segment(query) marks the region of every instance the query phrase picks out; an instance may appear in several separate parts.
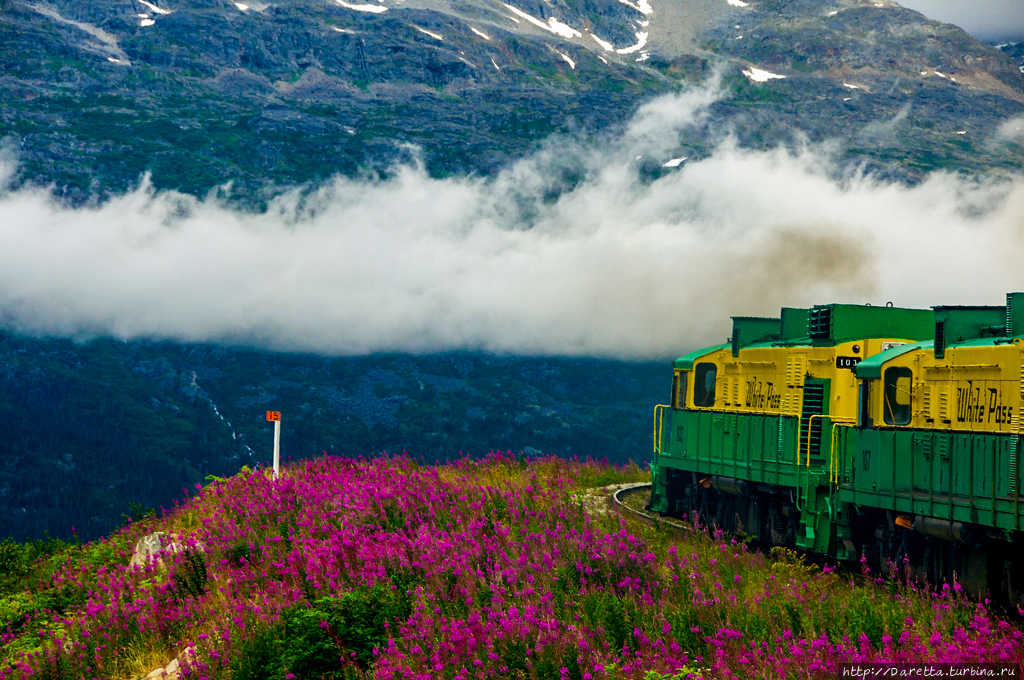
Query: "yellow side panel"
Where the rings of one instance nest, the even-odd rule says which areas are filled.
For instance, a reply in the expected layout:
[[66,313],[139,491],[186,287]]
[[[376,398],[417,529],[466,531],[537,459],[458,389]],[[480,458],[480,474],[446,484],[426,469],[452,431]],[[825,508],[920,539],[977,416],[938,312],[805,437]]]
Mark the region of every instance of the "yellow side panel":
[[[714,405],[707,410],[757,414],[798,416],[802,414],[805,381],[809,378],[829,381],[829,401],[826,412],[837,418],[852,420],[857,416],[859,387],[853,368],[859,360],[881,350],[882,338],[843,343],[833,347],[750,347],[741,349],[738,357],[733,357],[730,349],[717,350],[701,358],[694,367],[706,362],[714,363],[717,368]],[[689,386],[687,403],[693,405],[693,387]]]
[[1013,343],[947,348],[943,358],[936,359],[928,348],[898,356],[884,365],[879,389],[873,391],[872,408],[875,423],[883,425],[883,396],[887,370],[894,367],[910,368],[914,375],[912,396],[912,420],[904,427],[952,429],[956,431],[995,432],[1014,432],[1020,429],[1022,351],[1019,340]]

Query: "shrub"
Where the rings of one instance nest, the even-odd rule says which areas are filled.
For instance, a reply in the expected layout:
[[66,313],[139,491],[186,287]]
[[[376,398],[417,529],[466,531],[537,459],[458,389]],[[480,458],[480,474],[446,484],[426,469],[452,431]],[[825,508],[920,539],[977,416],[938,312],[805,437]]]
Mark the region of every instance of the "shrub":
[[387,626],[405,620],[412,611],[408,596],[381,585],[359,588],[341,595],[320,598],[308,605],[294,605],[283,612],[280,624],[263,629],[244,644],[232,664],[234,680],[283,680],[290,675],[299,680],[319,680],[323,678],[345,678],[372,669],[375,651],[384,648],[387,637]]

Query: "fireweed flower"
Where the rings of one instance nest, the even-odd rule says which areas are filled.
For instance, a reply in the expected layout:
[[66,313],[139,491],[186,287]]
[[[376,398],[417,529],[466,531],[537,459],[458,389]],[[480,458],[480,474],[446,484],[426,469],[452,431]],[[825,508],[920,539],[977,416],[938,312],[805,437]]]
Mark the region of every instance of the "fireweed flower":
[[[445,466],[421,467],[405,456],[357,461],[325,457],[292,465],[276,480],[258,470],[201,488],[162,519],[131,525],[91,549],[117,556],[98,567],[69,558],[53,571],[52,585],[78,601],[49,628],[37,628],[36,646],[0,671],[0,679],[62,673],[72,677],[127,676],[152,669],[125,668],[125,650],[166,650],[165,658],[179,658],[184,678],[230,679],[231,665],[302,610],[368,592],[401,604],[367,644],[368,674],[379,679],[460,677],[466,680],[511,675],[588,678],[671,676],[683,669],[704,668],[717,677],[835,677],[842,662],[1023,660],[1021,630],[962,600],[957,583],[933,610],[931,598],[909,589],[892,599],[874,586],[850,587],[833,569],[813,570],[792,556],[772,558],[698,527],[670,540],[647,525],[631,522],[581,501],[576,492],[607,483],[609,476],[635,474],[590,461],[538,458],[525,462],[510,454],[494,453],[481,460],[461,459]],[[142,567],[127,567],[131,544],[152,530],[164,530],[182,548]],[[323,615],[312,626],[325,645],[338,647],[337,672],[363,663],[341,637],[343,633]],[[20,643],[22,636],[9,629],[0,644]]]

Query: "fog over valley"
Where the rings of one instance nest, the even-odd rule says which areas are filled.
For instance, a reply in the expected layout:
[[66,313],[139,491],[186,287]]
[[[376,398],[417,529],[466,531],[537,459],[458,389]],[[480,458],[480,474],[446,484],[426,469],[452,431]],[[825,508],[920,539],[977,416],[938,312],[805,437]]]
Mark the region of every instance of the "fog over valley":
[[[26,334],[208,341],[340,355],[385,351],[426,352],[467,349],[501,353],[660,358],[727,337],[730,315],[776,315],[779,307],[844,302],[922,306],[945,304],[1001,304],[1003,293],[1024,288],[1017,255],[1024,244],[1024,177],[933,174],[915,186],[883,181],[855,169],[839,168],[829,145],[806,145],[799,152],[742,150],[726,135],[707,159],[680,160],[675,142],[681,129],[698,123],[721,92],[713,84],[649,102],[614,138],[550,138],[541,150],[491,177],[430,178],[413,150],[387,180],[334,179],[322,186],[283,193],[259,214],[231,207],[215,190],[205,199],[154,189],[143,179],[134,191],[88,207],[68,208],[42,189],[11,189],[19,159],[11,152],[3,160],[0,205],[0,324]],[[1023,134],[1021,120],[1007,120],[992,146]]]

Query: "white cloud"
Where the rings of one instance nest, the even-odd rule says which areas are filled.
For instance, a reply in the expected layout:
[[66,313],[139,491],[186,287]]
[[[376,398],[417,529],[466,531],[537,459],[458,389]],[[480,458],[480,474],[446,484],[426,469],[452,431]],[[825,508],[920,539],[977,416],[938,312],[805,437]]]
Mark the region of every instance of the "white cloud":
[[[315,191],[280,196],[263,215],[240,212],[214,199],[200,200],[143,186],[128,194],[88,208],[65,208],[44,190],[0,190],[0,323],[20,331],[75,336],[95,334],[257,344],[264,347],[341,354],[390,350],[418,352],[468,348],[515,353],[666,357],[727,336],[730,315],[776,314],[779,307],[840,301],[898,305],[999,304],[1003,293],[1023,288],[1016,255],[1024,242],[1024,179],[989,181],[939,174],[912,188],[856,175],[840,181],[827,153],[810,149],[799,154],[744,151],[729,143],[652,181],[642,179],[635,158],[664,159],[679,151],[679,130],[698,121],[718,93],[711,87],[653,101],[641,109],[620,138],[597,143],[560,139],[493,178],[432,179],[416,164],[401,168],[387,181],[369,182],[339,178]],[[15,168],[10,160],[0,162],[0,187]],[[584,177],[572,187],[562,187],[566,174]]]
[[1005,121],[998,129],[997,138],[1004,140],[1020,139],[1024,139],[1024,116]]

